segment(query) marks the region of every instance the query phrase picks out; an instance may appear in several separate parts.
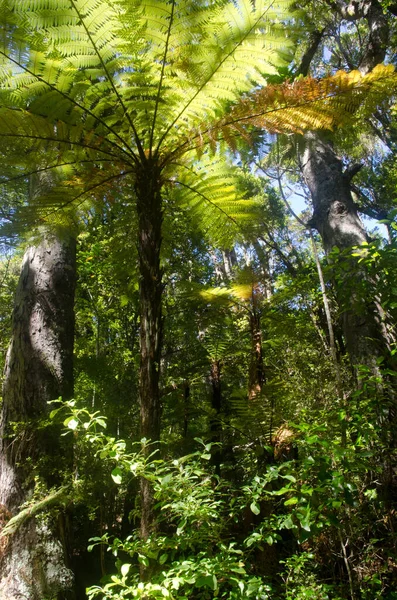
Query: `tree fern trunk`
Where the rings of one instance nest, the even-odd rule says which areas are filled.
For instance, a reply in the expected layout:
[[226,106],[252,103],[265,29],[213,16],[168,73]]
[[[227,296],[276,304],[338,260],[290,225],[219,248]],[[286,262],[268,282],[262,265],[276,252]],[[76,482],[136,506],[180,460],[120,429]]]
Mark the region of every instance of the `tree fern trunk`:
[[266,380],[263,357],[261,321],[260,314],[254,305],[250,314],[251,351],[249,370],[248,397],[250,401],[261,395],[263,386]]
[[[162,239],[162,200],[160,190],[160,174],[155,164],[149,165],[139,175],[136,182],[137,208],[139,225],[138,242],[140,273],[140,375],[139,388],[140,404],[141,436],[146,439],[157,443],[160,437],[160,423],[161,409],[159,389],[159,373],[162,337],[162,270],[160,266],[160,254]],[[149,482],[142,478],[141,487],[142,515],[141,520],[141,535],[145,539],[149,536],[154,527],[153,499],[151,486]],[[148,454],[159,447],[155,444],[146,449]]]
[[222,439],[222,423],[220,419],[222,407],[221,372],[221,364],[219,360],[212,360],[211,367],[210,378],[212,391],[211,400],[212,415],[210,422],[211,442],[216,444],[211,451],[211,461],[215,468],[215,472],[219,477],[221,474],[222,450],[220,446]]
[[[61,484],[64,469],[70,467],[71,449],[66,438],[61,438],[56,427],[43,425],[50,409],[48,402],[59,397],[68,398],[73,394],[73,365],[75,262],[75,241],[71,238],[60,239],[47,237],[39,246],[29,248],[25,254],[15,300],[12,340],[7,354],[0,433],[0,502],[9,516],[18,512],[22,503],[28,501],[34,489],[34,474],[49,487]],[[65,564],[64,547],[51,524],[41,520],[30,519],[11,537],[7,539],[0,560],[0,597],[9,600],[42,600],[47,597],[63,597],[63,592],[72,586],[73,576]]]

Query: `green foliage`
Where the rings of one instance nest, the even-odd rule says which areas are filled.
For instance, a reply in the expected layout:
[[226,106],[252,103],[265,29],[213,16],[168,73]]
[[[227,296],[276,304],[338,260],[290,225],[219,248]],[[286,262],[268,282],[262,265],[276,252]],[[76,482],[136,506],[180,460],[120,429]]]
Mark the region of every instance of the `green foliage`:
[[[364,391],[357,392],[349,406],[348,419],[344,409],[336,407],[325,419],[321,412],[296,425],[292,425],[287,444],[295,444],[299,460],[269,464],[250,473],[246,471],[242,483],[217,478],[210,464],[211,444],[197,439],[199,450],[181,458],[160,459],[156,452],[148,456],[145,439],[132,445],[103,432],[107,422],[100,414],[77,408],[73,401],[57,409],[65,417],[64,424],[91,456],[105,465],[108,479],[122,497],[127,493],[131,480],[142,476],[152,482],[157,512],[157,528],[147,540],[143,540],[134,532],[122,537],[108,532],[91,540],[89,551],[94,552],[104,546],[113,557],[114,567],[101,584],[89,587],[88,598],[118,599],[124,598],[225,598],[232,600],[243,598],[293,600],[307,598],[322,600],[346,597],[347,583],[324,581],[332,556],[340,556],[343,565],[341,544],[348,538],[352,550],[348,559],[355,587],[365,595],[371,590],[374,598],[385,597],[390,572],[379,567],[376,556],[383,552],[390,552],[387,525],[383,523],[384,504],[379,464],[379,452],[386,448],[381,429],[376,426],[377,405],[373,395],[377,382],[366,378]],[[271,574],[258,570],[258,559],[262,552],[272,553],[273,547],[280,557],[275,571]],[[368,527],[377,529],[379,538],[364,546]],[[142,565],[151,570],[150,580],[139,579]],[[289,546],[288,558],[281,558]]]
[[285,561],[285,600],[328,600],[332,598],[332,600],[341,600],[340,595],[336,596],[333,586],[318,582],[315,571],[316,571],[314,562],[315,557],[312,553],[306,552],[293,555]]
[[11,336],[12,318],[12,302],[16,287],[20,260],[19,254],[12,255],[8,251],[3,254],[0,261],[0,332],[2,343],[0,349],[0,366],[3,373],[7,349],[7,343]]
[[[321,292],[305,234],[292,230],[282,202],[267,179],[252,175],[253,155],[246,142],[254,141],[259,155],[269,140],[252,126],[292,132],[314,127],[362,121],[360,145],[352,131],[337,135],[340,146],[356,161],[369,149],[372,112],[396,86],[393,68],[381,66],[369,75],[336,72],[344,47],[358,60],[351,25],[341,34],[339,50],[332,53],[324,80],[306,78],[280,84],[288,71],[294,37],[289,1],[225,2],[108,0],[10,0],[1,4],[0,87],[1,182],[3,215],[15,231],[33,222],[54,222],[78,228],[78,285],[76,307],[76,399],[53,410],[51,417],[63,425],[74,447],[73,516],[75,560],[84,570],[88,597],[109,600],[137,598],[291,600],[361,597],[393,600],[395,576],[393,481],[383,481],[393,460],[391,423],[395,372],[378,361],[379,378],[362,366],[358,385],[352,374],[339,324],[341,313],[355,301],[357,310],[376,300],[381,307],[391,335],[396,316],[396,249],[376,242],[323,259],[336,338],[339,382],[331,355]],[[164,285],[164,345],[160,360],[162,419],[160,452],[139,437],[138,375],[139,363],[139,258],[135,242],[138,220],[135,211],[139,178],[144,175],[161,195],[163,216],[161,269]],[[378,153],[372,183],[362,171],[362,185],[384,200],[389,228],[393,235],[394,157]],[[139,486],[142,477],[152,483],[157,524],[147,541],[138,536],[140,507]],[[292,171],[300,145],[288,134],[259,166]],[[217,362],[220,374],[219,443],[214,445],[211,366]],[[260,344],[264,379],[256,395],[249,393],[253,357]],[[9,335],[9,290],[14,284],[6,275],[0,309],[3,338]],[[310,9],[322,27],[334,15],[315,2]],[[331,281],[344,287],[344,300],[337,304]],[[226,268],[226,250],[236,256],[229,272]],[[317,73],[324,74],[324,56],[316,62]],[[220,458],[219,475],[213,464],[214,450]],[[294,186],[300,179],[296,170],[289,179]],[[226,146],[241,153],[232,159]],[[236,160],[245,164],[245,172],[236,167]]]
[[87,218],[87,229],[79,234],[77,266],[79,275],[76,304],[75,389],[77,395],[93,408],[106,411],[110,429],[125,436],[137,427],[137,420],[131,416],[131,408],[137,405],[137,380],[135,369],[138,363],[138,308],[137,255],[134,240],[125,237],[125,230],[135,218],[129,206],[109,203],[101,215],[93,213]]
[[213,2],[207,5],[181,0],[170,2],[73,0],[69,3],[25,1],[5,2],[1,16],[2,30],[0,92],[1,98],[0,135],[9,145],[3,155],[1,169],[4,185],[9,186],[38,173],[50,175],[51,183],[35,200],[21,206],[17,212],[21,225],[39,218],[71,225],[92,203],[102,207],[103,198],[117,196],[121,191],[134,202],[134,185],[144,172],[156,188],[170,188],[193,213],[203,214],[203,228],[211,231],[216,243],[233,243],[241,232],[241,226],[256,220],[251,205],[238,195],[233,173],[221,159],[204,161],[202,155],[208,146],[215,153],[223,139],[234,149],[234,137],[247,137],[246,124],[278,130],[300,131],[302,127],[332,127],[344,112],[349,116],[361,105],[366,104],[368,114],[396,85],[391,66],[379,66],[369,75],[340,73],[320,82],[310,79],[279,87],[266,85],[266,77],[277,74],[292,58],[293,39],[289,0],[272,3],[266,1]]
[[[393,331],[393,325],[397,303],[397,290],[394,285],[396,274],[396,248],[394,243],[385,244],[378,239],[347,250],[341,253],[336,247],[330,255],[329,273],[343,289],[340,300],[340,309],[343,310],[354,302],[357,314],[362,314],[366,307],[370,302],[379,304],[384,312],[383,317],[385,330]],[[390,341],[394,341],[394,334],[390,332]],[[394,346],[389,349],[394,351]]]

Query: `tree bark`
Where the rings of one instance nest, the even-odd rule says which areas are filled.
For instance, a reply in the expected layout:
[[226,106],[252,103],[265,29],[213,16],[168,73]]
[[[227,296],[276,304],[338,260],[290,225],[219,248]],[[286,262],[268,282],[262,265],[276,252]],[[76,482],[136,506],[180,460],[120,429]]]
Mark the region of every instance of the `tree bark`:
[[[30,499],[35,487],[34,475],[48,488],[62,484],[63,470],[70,466],[71,450],[67,438],[61,438],[57,426],[42,426],[51,408],[47,403],[61,396],[66,399],[73,395],[73,367],[75,260],[75,240],[70,237],[58,238],[47,236],[41,243],[28,249],[24,255],[21,274],[16,293],[13,320],[13,333],[6,360],[0,435],[0,503],[8,516],[18,513],[22,504]],[[64,544],[52,523],[32,518],[22,525],[14,535],[7,538],[0,560],[0,597],[9,600],[42,600],[46,597],[64,597],[64,592],[72,587],[74,577],[66,565]]]
[[211,461],[215,468],[216,475],[221,476],[221,467],[222,451],[220,445],[222,441],[222,424],[220,418],[222,407],[221,374],[221,365],[220,360],[212,360],[211,367],[210,378],[212,391],[211,400],[212,416],[210,422],[211,442],[216,444],[211,451]]
[[224,270],[225,274],[228,279],[232,279],[233,275],[233,269],[238,265],[236,253],[234,247],[230,250],[222,250],[222,254],[224,266]]
[[261,395],[263,386],[266,381],[265,371],[263,357],[262,338],[261,321],[259,309],[255,304],[255,298],[253,301],[253,306],[250,312],[250,323],[251,345],[251,354],[249,370],[248,397],[249,401],[253,400],[257,397]]
[[[351,194],[349,177],[342,171],[342,162],[336,155],[330,142],[323,134],[310,132],[305,135],[306,148],[303,156],[302,167],[303,175],[311,193],[313,204],[313,216],[310,223],[320,233],[326,252],[335,247],[342,251],[354,246],[359,246],[365,242],[369,242],[369,238],[359,218]],[[351,257],[349,271],[345,273],[337,289],[338,299],[342,312],[342,323],[348,352],[354,365],[363,364],[370,368],[372,374],[379,375],[379,366],[378,359],[390,356],[390,341],[379,300],[374,297],[362,297],[359,292],[363,280],[367,278],[364,268],[359,266],[355,258]],[[369,289],[374,288],[369,281]]]
[[[351,192],[351,179],[354,172],[343,171],[342,161],[336,155],[329,135],[319,132],[307,132],[304,137],[305,148],[302,163],[302,173],[311,193],[313,204],[313,215],[309,224],[320,232],[326,252],[335,247],[342,250],[368,242],[369,238],[358,216]],[[364,269],[359,267],[352,256],[350,271],[344,277],[338,290],[338,299],[343,309],[343,326],[347,348],[353,364],[363,364],[369,367],[373,374],[379,375],[379,358],[390,358],[390,339],[378,299],[374,297],[361,298],[358,289],[363,279],[368,279]],[[388,40],[388,25],[379,2],[375,0],[362,0],[358,2],[348,3],[338,0],[332,3],[343,18],[351,20],[366,19],[368,28],[368,42],[358,66],[363,73],[368,72],[384,59]],[[346,290],[349,290],[350,297],[346,299]]]
[[344,175],[342,162],[336,155],[331,142],[325,134],[318,132],[309,132],[304,135],[305,147],[302,162],[302,172],[311,194],[313,205],[313,215],[309,224],[320,232],[326,252],[331,250],[335,246],[342,250],[355,245],[370,241],[358,216],[351,193],[349,177]]
[[[160,433],[161,407],[159,388],[160,365],[163,323],[162,318],[162,269],[160,265],[160,255],[162,239],[162,224],[163,218],[160,175],[160,171],[156,164],[148,164],[138,175],[135,187],[137,198],[137,209],[139,226],[138,245],[140,272],[140,379],[139,384],[141,437],[155,443],[145,448],[147,456],[158,448]],[[146,540],[154,528],[155,522],[152,487],[146,479],[141,480],[141,537]]]

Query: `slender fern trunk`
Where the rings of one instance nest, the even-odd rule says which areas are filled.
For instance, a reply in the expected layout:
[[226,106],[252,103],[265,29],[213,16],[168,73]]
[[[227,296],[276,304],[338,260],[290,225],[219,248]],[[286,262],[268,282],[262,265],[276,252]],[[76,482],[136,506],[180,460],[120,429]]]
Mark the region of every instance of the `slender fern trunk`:
[[219,360],[213,360],[211,366],[210,379],[212,391],[211,400],[212,416],[210,422],[211,442],[216,444],[212,450],[211,455],[211,461],[215,468],[215,472],[219,477],[221,473],[222,451],[220,445],[222,441],[222,423],[220,419],[221,415],[222,405],[221,372],[221,364]]
[[[141,437],[155,443],[146,449],[147,454],[157,449],[160,436],[160,428],[161,408],[159,388],[160,362],[162,339],[162,294],[163,290],[162,277],[162,269],[160,265],[160,255],[162,239],[162,223],[163,219],[160,177],[160,173],[156,164],[148,164],[139,174],[136,181],[135,189],[137,198],[138,230],[138,245],[140,272],[140,372],[139,389],[140,403]],[[142,513],[141,520],[141,535],[145,540],[153,530],[155,521],[153,507],[153,497],[151,485],[147,480],[142,479],[141,488]]]
[[[71,447],[67,438],[62,438],[58,429],[44,424],[50,409],[48,402],[59,397],[68,398],[73,394],[73,363],[75,263],[75,239],[48,237],[38,245],[30,248],[25,253],[15,300],[12,340],[7,353],[0,432],[0,503],[8,516],[18,513],[22,504],[29,500],[34,490],[36,475],[48,487],[60,485],[71,460]],[[9,600],[42,600],[46,598],[64,598],[66,591],[73,585],[73,577],[66,565],[64,545],[59,529],[50,521],[31,518],[16,533],[5,541],[0,557],[0,597]]]
[[183,436],[184,440],[187,440],[188,436],[189,419],[190,405],[190,384],[188,380],[186,380],[183,387],[184,391],[184,415],[183,432]]
[[263,356],[261,320],[260,314],[257,307],[253,306],[250,315],[251,352],[251,356],[249,370],[248,397],[250,401],[261,395],[263,386],[266,380]]

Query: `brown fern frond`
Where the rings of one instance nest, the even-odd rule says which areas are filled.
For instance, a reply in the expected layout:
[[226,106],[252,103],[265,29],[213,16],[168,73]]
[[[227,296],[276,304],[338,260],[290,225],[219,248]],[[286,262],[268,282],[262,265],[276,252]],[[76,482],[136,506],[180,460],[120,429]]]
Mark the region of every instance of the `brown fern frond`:
[[309,77],[277,85],[268,85],[245,97],[231,109],[228,115],[221,119],[211,131],[206,132],[212,139],[221,137],[226,140],[237,130],[241,136],[242,130],[254,126],[265,129],[272,133],[301,133],[306,130],[321,129],[331,129],[352,121],[352,116],[359,113],[360,117],[371,114],[377,105],[397,91],[397,75],[392,65],[378,65],[370,74],[363,75],[358,71],[347,72],[339,71],[334,75],[323,79],[316,79]]

